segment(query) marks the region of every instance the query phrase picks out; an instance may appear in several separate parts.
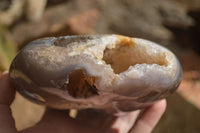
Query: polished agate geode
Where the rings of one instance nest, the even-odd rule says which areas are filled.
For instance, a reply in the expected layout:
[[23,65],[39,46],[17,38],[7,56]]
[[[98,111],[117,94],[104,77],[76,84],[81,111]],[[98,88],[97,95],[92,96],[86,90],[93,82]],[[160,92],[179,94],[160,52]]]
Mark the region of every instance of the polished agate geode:
[[83,35],[79,36],[72,36],[52,37],[36,40],[30,43],[22,49],[13,61],[10,68],[10,77],[13,84],[20,94],[32,101],[37,103],[44,104],[50,107],[58,109],[85,109],[90,108],[104,110],[108,112],[119,112],[130,111],[146,107],[153,103],[155,101],[165,98],[177,89],[181,81],[181,66],[175,55],[167,49],[153,42],[147,40],[136,38],[132,38],[119,35]]

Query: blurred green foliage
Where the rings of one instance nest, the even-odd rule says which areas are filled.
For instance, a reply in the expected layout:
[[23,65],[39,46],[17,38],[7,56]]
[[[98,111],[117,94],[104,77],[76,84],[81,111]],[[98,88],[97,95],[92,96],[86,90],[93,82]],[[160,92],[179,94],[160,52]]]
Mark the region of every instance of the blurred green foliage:
[[8,32],[4,27],[0,26],[0,71],[4,71],[9,69],[10,64],[13,58],[15,57],[16,53],[16,44],[15,46],[14,42]]

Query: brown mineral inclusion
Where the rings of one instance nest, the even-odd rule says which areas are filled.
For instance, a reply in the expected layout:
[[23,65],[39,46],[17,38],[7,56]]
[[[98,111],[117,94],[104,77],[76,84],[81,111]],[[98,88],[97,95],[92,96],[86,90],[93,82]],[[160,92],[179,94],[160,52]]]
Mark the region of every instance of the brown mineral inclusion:
[[95,85],[94,86],[95,81],[97,78],[98,77],[91,76],[87,76],[87,75],[83,70],[79,69],[74,71],[69,74],[69,83],[67,84],[66,85],[68,91],[71,96],[79,98],[82,97],[86,98],[94,95],[98,95],[97,89]]

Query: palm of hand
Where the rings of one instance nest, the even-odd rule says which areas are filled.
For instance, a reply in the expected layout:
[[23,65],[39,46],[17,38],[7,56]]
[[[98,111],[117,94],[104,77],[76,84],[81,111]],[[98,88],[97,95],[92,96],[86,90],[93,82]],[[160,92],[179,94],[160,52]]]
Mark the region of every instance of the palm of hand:
[[[47,110],[40,122],[34,126],[19,132],[24,133],[45,133],[43,132],[53,133],[57,132],[62,133],[103,133],[101,132],[108,133],[150,133],[153,129],[157,123],[164,112],[166,107],[166,100],[161,101],[157,102],[147,109],[138,117],[140,111],[139,110],[132,112],[127,113],[121,116],[117,117],[112,116],[101,112],[93,111],[80,111],[76,119],[69,118],[67,111],[60,111],[51,109],[47,109]],[[15,94],[15,90],[10,86],[9,80],[8,73],[3,73],[0,79],[0,132],[7,133],[17,133],[15,126],[14,119],[11,112],[10,105],[14,99]]]

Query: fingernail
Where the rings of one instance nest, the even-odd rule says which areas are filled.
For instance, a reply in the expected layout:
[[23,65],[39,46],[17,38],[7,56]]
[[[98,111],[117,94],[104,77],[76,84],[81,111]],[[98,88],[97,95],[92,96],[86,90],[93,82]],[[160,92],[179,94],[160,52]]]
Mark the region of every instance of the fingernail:
[[10,72],[7,70],[3,72],[2,75],[4,75]]
[[8,71],[5,71],[0,74],[0,78],[1,80],[3,76],[9,73]]

